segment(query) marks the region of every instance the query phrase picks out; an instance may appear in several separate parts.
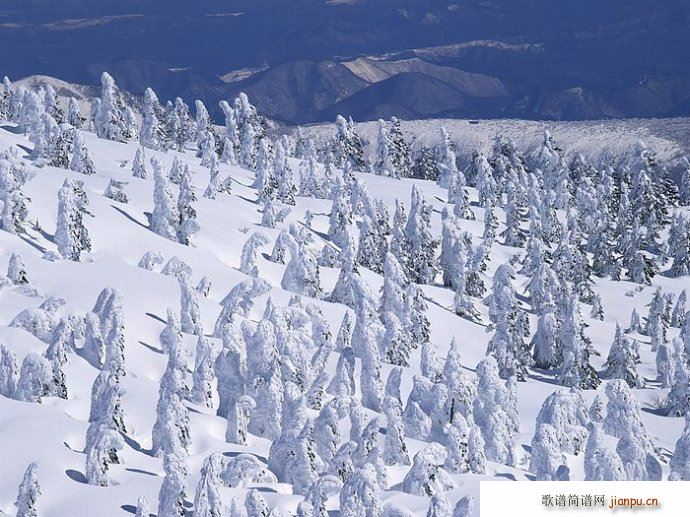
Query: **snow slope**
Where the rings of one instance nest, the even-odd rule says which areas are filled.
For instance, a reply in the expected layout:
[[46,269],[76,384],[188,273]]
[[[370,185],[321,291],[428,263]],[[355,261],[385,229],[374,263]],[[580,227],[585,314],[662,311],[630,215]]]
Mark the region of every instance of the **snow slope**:
[[[176,278],[136,267],[145,251],[158,251],[167,259],[177,255],[193,267],[193,285],[206,274],[214,280],[209,296],[200,300],[204,327],[211,330],[221,308],[220,303],[233,286],[247,277],[238,270],[242,246],[250,233],[259,230],[272,240],[261,250],[268,254],[281,228],[303,220],[307,209],[314,214],[313,235],[318,243],[327,234],[330,201],[298,197],[297,205],[277,230],[259,227],[261,215],[250,171],[222,164],[220,174],[233,176],[232,195],[220,194],[215,201],[200,197],[195,204],[202,229],[189,247],[165,239],[148,230],[148,216],[153,207],[153,180],[133,178],[129,167],[138,145],[99,140],[93,133],[83,133],[98,173],[90,177],[51,167],[38,168],[24,189],[31,199],[29,219],[37,224],[21,237],[0,231],[0,265],[4,268],[13,251],[23,255],[34,295],[8,285],[0,291],[0,341],[16,354],[20,364],[26,353],[43,351],[46,345],[23,330],[7,327],[14,316],[27,307],[36,307],[49,296],[60,296],[68,302],[60,310],[61,316],[89,312],[102,288],[114,287],[122,291],[125,319],[126,394],[123,401],[127,430],[124,464],[111,466],[109,488],[94,486],[85,483],[83,445],[88,422],[91,385],[98,371],[76,354],[70,354],[66,372],[69,400],[46,398],[41,405],[0,398],[0,511],[13,515],[17,486],[29,462],[39,461],[38,476],[43,491],[39,500],[40,516],[61,517],[78,515],[121,516],[133,512],[139,496],[145,496],[155,509],[162,478],[162,460],[149,454],[160,379],[167,362],[158,342],[168,306],[179,311],[179,290]],[[638,288],[637,284],[596,279],[596,291],[602,295],[605,321],[591,320],[587,305],[582,310],[594,346],[602,355],[594,359],[594,366],[600,370],[613,337],[616,319],[626,323],[634,306],[643,316],[656,286],[677,294],[690,286],[690,279],[656,276],[651,287]],[[57,191],[66,177],[84,181],[92,217],[85,218],[94,249],[79,262],[43,260],[43,251],[57,249],[52,239],[56,224]],[[489,336],[485,324],[471,323],[453,313],[453,292],[437,285],[421,286],[429,300],[430,338],[443,358],[453,337],[459,339],[468,373],[484,357]],[[230,457],[239,452],[251,452],[266,461],[270,442],[252,435],[246,447],[224,442],[226,421],[207,408],[189,404],[192,441],[187,492],[190,509],[202,461],[214,450]],[[642,414],[657,446],[666,454],[672,451],[683,425],[682,419],[661,417],[652,410],[665,391],[658,388],[654,359],[647,338],[637,335],[641,343],[641,373],[650,380],[648,389],[635,391],[645,410]],[[384,200],[392,214],[396,198],[409,206],[410,190],[415,184],[434,207],[432,230],[440,235],[440,214],[448,194],[434,183],[418,180],[396,180],[370,175],[360,175],[374,196]],[[545,398],[560,387],[551,375],[532,371],[527,382],[518,384],[520,427],[519,443],[524,447],[532,440],[535,416]],[[477,494],[480,479],[530,479],[526,463],[514,468],[490,463],[486,477],[472,474],[453,475],[457,487],[447,494],[453,504],[463,495]],[[270,293],[259,298],[249,317],[258,321],[268,297],[285,306],[292,295],[279,287],[285,266],[268,261],[262,256],[258,259],[259,276],[274,285]],[[426,513],[428,498],[403,493],[398,486],[408,468],[388,467],[389,489],[383,495],[420,516]],[[200,195],[209,180],[193,152],[148,152],[148,157],[157,156],[168,170],[175,156],[198,172],[193,181]],[[291,495],[290,485],[278,484],[259,488],[271,507],[277,504],[293,511],[302,497]],[[9,124],[0,128],[0,152],[12,146],[26,152],[32,145]],[[102,195],[111,178],[128,182],[129,204],[119,204]],[[493,247],[487,277],[520,250],[497,244]],[[341,305],[316,300],[336,333],[346,309]],[[402,395],[405,401],[419,365],[419,349],[403,372]],[[339,270],[321,267],[321,283],[325,292],[331,291]],[[482,210],[476,207],[477,221],[462,221],[463,227],[479,239],[482,232]],[[362,274],[375,294],[382,284],[382,277],[362,268]],[[234,494],[244,498],[247,488],[222,488],[222,496],[226,504]],[[575,478],[582,478],[581,458],[568,458]],[[407,440],[411,457],[426,444]],[[184,341],[192,355],[196,340],[187,334]],[[338,354],[332,353],[329,362],[329,372],[334,369]],[[518,294],[524,289],[525,277],[517,277]],[[488,321],[486,306],[478,304],[484,322]],[[337,510],[337,495],[329,500],[329,509]],[[590,403],[596,392],[584,391],[584,398]],[[427,122],[412,126],[424,133]],[[392,366],[384,364],[384,380]],[[471,199],[476,201],[476,193],[470,188]],[[532,330],[537,321],[530,315]],[[217,351],[221,342],[213,339]]]

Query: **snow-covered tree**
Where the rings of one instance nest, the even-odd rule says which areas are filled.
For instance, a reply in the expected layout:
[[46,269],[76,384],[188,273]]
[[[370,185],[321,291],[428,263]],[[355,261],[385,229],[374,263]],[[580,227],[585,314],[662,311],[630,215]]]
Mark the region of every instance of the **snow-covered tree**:
[[289,291],[314,298],[320,298],[322,293],[320,284],[319,271],[319,267],[316,258],[308,247],[303,244],[296,244],[292,246],[290,251],[291,259],[287,265],[281,283],[282,288]]
[[146,170],[145,164],[146,160],[145,151],[143,147],[138,147],[134,158],[132,164],[132,175],[137,178],[146,179],[148,174]]
[[378,137],[374,160],[375,160],[375,171],[378,175],[391,177],[396,179],[401,177],[398,171],[393,164],[391,148],[392,144],[384,121],[380,118],[378,121]]
[[196,194],[191,182],[191,175],[188,165],[181,169],[179,184],[179,193],[177,201],[177,209],[178,221],[176,227],[177,241],[182,244],[189,245],[192,235],[201,231],[201,226],[197,219],[197,213],[192,205],[197,199]]
[[683,327],[685,321],[686,309],[686,305],[687,295],[686,290],[683,290],[679,296],[671,316],[671,326],[679,328]]
[[601,426],[597,424],[590,424],[589,428],[590,432],[585,452],[584,464],[585,468],[585,481],[621,481],[626,479],[626,475],[623,464],[620,457],[616,452],[611,450],[604,445]]
[[8,269],[7,278],[15,285],[29,284],[29,282],[25,264],[21,255],[13,252],[8,263]]
[[179,217],[178,210],[166,176],[158,159],[152,157],[151,162],[154,173],[154,208],[151,217],[151,230],[161,236],[173,240],[177,240],[177,232]]
[[194,500],[194,515],[200,517],[221,517],[223,508],[219,489],[223,485],[221,476],[224,465],[223,456],[219,453],[213,453],[205,459],[200,474],[200,478],[196,490]]
[[173,453],[169,453],[164,456],[163,467],[165,475],[159,494],[158,515],[169,517],[185,517],[186,480],[188,473],[186,462],[184,457]]
[[431,443],[415,455],[412,466],[403,480],[401,487],[403,491],[411,494],[425,496],[429,497],[438,494],[442,494],[456,486],[449,474],[443,469],[443,465],[446,459],[446,451],[439,443]]
[[99,420],[92,423],[87,432],[87,438],[85,451],[86,455],[86,460],[85,471],[87,482],[90,484],[100,486],[108,486],[108,477],[109,465],[113,463],[120,463],[121,459],[118,456],[117,451],[121,450],[124,446],[124,441],[117,430],[110,426],[105,422]]
[[88,232],[83,222],[83,215],[88,204],[88,198],[81,182],[66,179],[62,186],[58,191],[58,204],[57,225],[55,235],[55,241],[59,252],[62,257],[69,260],[79,261],[82,253],[91,251],[91,244]]
[[297,190],[294,181],[291,167],[288,155],[281,142],[276,145],[274,172],[275,181],[277,182],[277,198],[286,204],[291,205],[295,205],[295,197]]
[[152,432],[152,449],[154,454],[158,456],[181,456],[186,454],[190,443],[189,418],[188,411],[184,402],[186,396],[187,388],[184,382],[184,372],[186,368],[182,363],[179,349],[170,349],[168,357],[168,365],[160,384],[159,397],[156,413],[156,420]]
[[681,435],[676,443],[674,452],[669,463],[670,471],[668,480],[681,480],[686,481],[690,480],[690,411],[685,415],[685,424]]
[[149,517],[150,515],[149,503],[146,497],[142,496],[137,499],[137,504],[135,512],[135,517]]
[[70,125],[76,129],[81,129],[83,126],[86,119],[82,116],[80,107],[75,97],[70,97],[68,104],[68,111],[67,118],[66,122]]
[[19,372],[16,358],[14,355],[4,344],[0,343],[0,395],[9,398],[14,398],[19,378]]
[[38,499],[41,494],[41,491],[37,476],[38,462],[33,462],[28,467],[18,488],[18,495],[15,504],[17,507],[17,517],[38,517]]
[[485,444],[485,452],[487,459],[505,464],[515,464],[515,455],[514,444],[517,427],[514,417],[517,413],[517,409],[508,389],[501,381],[498,375],[498,367],[494,358],[490,356],[479,362],[476,370],[478,375],[477,394],[473,404],[473,414],[475,422],[481,431]]
[[182,332],[197,335],[202,335],[202,326],[201,317],[198,300],[198,292],[192,287],[188,275],[182,274],[178,276],[178,282],[180,289],[180,299],[181,315],[180,320]]
[[622,379],[626,381],[630,387],[637,388],[643,388],[645,383],[644,379],[637,371],[637,365],[641,362],[639,354],[638,345],[637,341],[626,337],[619,322],[617,322],[614,340],[611,346],[607,360],[604,366],[605,368],[601,375],[603,378],[616,379]]
[[567,300],[562,319],[560,331],[560,341],[562,362],[559,375],[562,385],[578,387],[585,389],[595,389],[601,382],[596,372],[589,362],[591,353],[582,331],[578,308],[578,302],[573,294]]
[[625,427],[616,446],[616,451],[623,464],[627,480],[632,481],[644,481],[653,479],[654,475],[653,471],[658,467],[660,472],[660,466],[658,462],[652,458],[647,458],[647,444],[645,435],[639,436],[636,430],[630,427]]
[[95,170],[94,165],[90,157],[82,136],[79,131],[74,131],[73,150],[73,154],[69,164],[69,169],[73,171],[88,175],[95,174]]
[[246,446],[248,437],[248,428],[251,412],[255,409],[256,405],[253,399],[247,395],[233,397],[228,400],[227,417],[226,440],[231,443],[235,443]]
[[132,129],[125,112],[126,112],[122,96],[113,79],[107,72],[103,72],[101,76],[101,97],[94,115],[94,122],[96,134],[101,138],[120,142],[124,142],[132,138]]
[[331,143],[331,150],[335,165],[342,168],[349,164],[354,170],[363,171],[365,166],[363,147],[362,141],[356,131],[352,121],[347,121],[343,116],[337,115],[335,124],[336,128],[336,133]]
[[164,125],[165,121],[164,112],[156,94],[151,88],[147,88],[144,93],[142,112],[142,123],[139,136],[141,145],[154,150],[159,150],[165,148],[166,133]]
[[267,236],[261,233],[253,233],[247,240],[243,246],[241,258],[240,271],[246,274],[254,277],[258,277],[258,268],[256,264],[259,249],[268,243],[269,241]]
[[128,182],[119,181],[111,178],[107,187],[104,193],[104,196],[117,202],[127,204],[129,199],[124,189]]
[[379,490],[376,472],[373,465],[367,465],[358,469],[347,478],[339,495],[341,514],[355,517],[378,517],[381,513],[381,500],[378,492]]
[[388,465],[410,465],[410,459],[404,439],[404,428],[402,416],[402,408],[399,400],[389,395],[384,399],[383,408],[386,415],[387,424],[387,428],[383,454],[383,460]]
[[567,461],[563,452],[561,449],[556,429],[552,426],[548,424],[540,424],[537,428],[531,443],[531,457],[529,471],[534,473],[538,481],[546,481],[569,480],[568,470],[566,466]]
[[202,334],[200,334],[197,343],[195,355],[195,363],[193,377],[193,385],[191,393],[191,398],[193,402],[212,408],[213,406],[213,381],[215,380],[214,359],[212,347],[207,338]]
[[432,207],[424,200],[420,191],[415,186],[412,190],[410,211],[405,228],[405,234],[409,243],[409,254],[411,266],[410,271],[414,282],[427,284],[433,282],[437,274],[435,252],[438,242],[432,236],[430,232],[430,218]]
[[490,316],[495,332],[488,344],[487,353],[495,357],[498,365],[501,377],[506,379],[514,375],[522,382],[525,378],[527,368],[532,363],[528,348],[523,341],[524,334],[519,329],[520,317],[514,290],[512,283],[514,276],[514,270],[510,264],[504,264],[499,267],[494,275],[492,291],[490,302]]
[[545,423],[550,425],[555,431],[558,442],[558,452],[577,455],[582,451],[587,435],[586,426],[589,420],[587,409],[578,389],[569,390],[559,390],[548,396],[542,405],[536,419],[536,428]]
[[621,379],[615,379],[607,383],[605,391],[608,398],[608,402],[606,408],[606,416],[603,423],[603,428],[606,433],[619,438],[624,435],[625,429],[630,429],[644,440],[645,449],[651,449],[651,442],[642,419],[640,405],[630,387]]
[[19,233],[23,231],[23,225],[28,216],[28,212],[27,205],[28,199],[22,190],[22,178],[15,172],[18,170],[15,161],[9,156],[0,156],[0,202],[2,202],[2,210],[0,214],[0,229],[4,230],[11,233]]

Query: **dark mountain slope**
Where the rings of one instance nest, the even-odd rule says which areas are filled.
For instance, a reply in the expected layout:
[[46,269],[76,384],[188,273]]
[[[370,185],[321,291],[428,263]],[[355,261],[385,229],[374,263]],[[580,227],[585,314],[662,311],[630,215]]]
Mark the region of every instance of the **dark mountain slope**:
[[[151,84],[163,99],[179,93],[189,102],[198,97],[210,104],[242,87],[260,99],[256,102],[275,117],[292,121],[330,116],[348,95],[357,97],[346,105],[360,113],[389,112],[399,105],[399,116],[436,110],[411,108],[412,103],[385,98],[378,83],[397,74],[417,73],[451,86],[449,97],[432,101],[457,116],[480,112],[489,117],[569,118],[690,115],[690,5],[687,0],[363,0],[345,3],[330,3],[322,0],[185,0],[4,0],[0,5],[0,71],[14,78],[41,73],[78,83],[92,82],[101,69],[113,70],[118,80],[136,92]],[[384,60],[388,75],[375,81],[349,75],[337,64],[368,56]],[[462,88],[462,74],[475,73],[501,85],[501,94],[485,100],[483,93]],[[259,75],[225,86],[218,78],[241,68],[269,68]],[[437,82],[416,77],[414,90],[427,98],[445,91]],[[413,80],[404,77],[390,84],[401,85]],[[358,98],[367,105],[353,106]]]

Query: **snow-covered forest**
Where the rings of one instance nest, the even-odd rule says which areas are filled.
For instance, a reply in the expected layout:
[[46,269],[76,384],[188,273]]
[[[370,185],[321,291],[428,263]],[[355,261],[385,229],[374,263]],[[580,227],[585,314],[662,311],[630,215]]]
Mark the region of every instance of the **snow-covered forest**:
[[440,126],[435,141],[412,146],[397,120],[379,121],[375,135],[363,138],[353,121],[339,116],[327,132],[295,128],[278,136],[245,95],[219,103],[225,120],[213,122],[203,102],[163,101],[149,88],[138,109],[104,72],[100,96],[85,103],[60,97],[52,87],[28,89],[5,80],[0,102],[0,282],[0,514],[28,516],[112,515],[221,517],[404,517],[469,517],[478,514],[479,480],[690,480],[690,251],[690,161],[677,158],[672,176],[653,146],[637,142],[634,158],[594,160],[565,147],[548,131],[524,148],[501,134],[472,148],[477,135],[455,140]]

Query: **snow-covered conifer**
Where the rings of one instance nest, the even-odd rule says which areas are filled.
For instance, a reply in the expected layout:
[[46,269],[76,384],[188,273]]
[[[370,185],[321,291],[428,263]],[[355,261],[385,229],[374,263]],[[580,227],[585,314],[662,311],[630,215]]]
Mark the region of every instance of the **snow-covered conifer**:
[[608,398],[608,402],[606,408],[606,416],[603,424],[603,428],[606,433],[619,438],[623,435],[626,429],[630,429],[639,436],[645,439],[645,447],[651,447],[651,443],[644,424],[642,420],[640,405],[630,387],[621,379],[615,379],[607,383],[605,391]]
[[17,517],[38,517],[38,498],[41,494],[41,489],[38,480],[37,474],[38,466],[38,462],[33,462],[28,467],[18,488],[18,495],[15,504],[17,507]]
[[227,416],[226,441],[246,446],[248,437],[248,428],[251,412],[255,409],[256,405],[253,399],[249,395],[235,396],[228,400],[227,409]]
[[258,268],[256,264],[259,248],[269,243],[269,241],[267,236],[261,233],[253,233],[247,240],[244,245],[242,250],[240,271],[246,274],[254,277],[258,277]]
[[439,443],[431,443],[415,455],[412,466],[403,480],[401,487],[403,491],[411,494],[425,496],[429,497],[437,494],[441,494],[455,487],[455,484],[449,474],[442,468],[447,456],[445,449]]
[[289,291],[314,298],[320,298],[322,293],[320,284],[319,271],[319,267],[316,258],[308,247],[304,244],[292,245],[290,252],[292,258],[287,265],[281,283],[282,288]]
[[41,402],[43,397],[55,395],[56,391],[54,384],[54,376],[53,369],[50,362],[42,356],[33,353],[27,355],[23,360],[15,393],[15,398],[28,402]]
[[474,167],[477,172],[476,177],[476,187],[480,206],[485,208],[493,206],[497,204],[497,186],[494,177],[494,173],[493,169],[482,153],[476,153],[474,161]]
[[488,344],[487,354],[493,355],[496,359],[501,377],[506,379],[514,375],[521,381],[525,379],[527,368],[531,363],[529,351],[518,328],[519,314],[514,290],[512,283],[514,276],[514,270],[510,264],[504,264],[497,269],[494,275],[489,315],[494,326],[495,332]]
[[446,424],[444,431],[446,435],[446,446],[447,457],[445,463],[446,470],[453,473],[464,473],[470,471],[468,449],[469,427],[466,419],[462,415],[458,415],[453,418],[452,423]]
[[682,480],[686,481],[690,480],[690,411],[685,415],[685,425],[681,435],[676,443],[674,452],[669,463],[670,469],[669,480]]
[[643,437],[638,436],[636,431],[629,427],[624,429],[616,447],[616,451],[622,462],[627,480],[632,481],[644,481],[652,479],[654,474],[650,470],[653,464],[652,461],[647,459],[647,454],[646,443]]
[[4,344],[0,343],[0,395],[9,398],[14,398],[19,376],[19,372],[16,358],[14,355]]
[[544,481],[566,480],[570,478],[567,473],[566,459],[561,449],[556,429],[552,426],[548,424],[542,423],[537,428],[531,443],[531,457],[529,471],[535,474],[537,480]]
[[83,223],[83,215],[88,204],[88,199],[81,183],[72,180],[66,179],[63,185],[58,191],[58,207],[57,226],[55,234],[55,242],[57,243],[58,251],[63,258],[79,262],[82,251],[91,251],[91,244],[87,229]]
[[70,97],[68,105],[67,123],[76,129],[80,129],[83,127],[85,120],[81,113],[80,107],[75,97]]
[[266,501],[256,489],[252,489],[247,494],[245,500],[246,517],[269,517],[269,510]]
[[19,233],[23,231],[23,224],[28,216],[27,202],[28,200],[21,188],[22,181],[14,171],[15,167],[11,159],[4,156],[0,158],[0,202],[2,202],[2,210],[0,214],[0,228],[11,233]]
[[180,356],[180,350],[171,349],[168,358],[168,365],[160,385],[156,420],[152,433],[152,449],[154,454],[158,456],[180,456],[186,454],[190,443],[189,416],[183,398],[185,398],[187,389],[184,383],[184,371]]
[[329,229],[328,233],[329,237],[334,244],[342,249],[347,243],[350,230],[353,222],[353,218],[351,200],[351,196],[342,179],[338,177],[333,192],[333,202],[331,212],[329,219]]
[[433,282],[437,273],[435,252],[438,242],[434,240],[430,232],[430,216],[432,208],[423,198],[421,193],[415,185],[412,190],[410,211],[405,229],[405,234],[410,246],[409,255],[412,266],[411,271],[413,281],[426,284]]
[[498,375],[498,367],[494,358],[490,356],[480,361],[476,369],[478,377],[477,394],[473,404],[473,413],[475,422],[480,429],[485,443],[485,451],[487,459],[505,464],[512,464],[515,460],[514,444],[516,429],[511,414],[517,411],[512,402],[509,391],[502,383]]
[[101,76],[101,95],[96,112],[93,114],[96,134],[100,138],[123,142],[132,138],[132,129],[128,123],[122,96],[113,79],[108,73],[104,72]]
[[590,350],[583,336],[580,319],[578,312],[578,302],[572,294],[567,300],[560,328],[560,341],[562,362],[559,377],[563,386],[578,386],[583,389],[592,389],[597,387],[601,382],[596,372],[590,363]]
[[142,123],[139,136],[141,145],[156,150],[165,148],[166,133],[164,128],[165,118],[165,114],[156,94],[151,88],[147,88],[144,93],[142,112]]
[[558,336],[559,336],[558,322],[553,312],[544,312],[538,320],[537,329],[530,344],[534,351],[533,356],[535,366],[539,368],[550,369],[557,367],[559,363]]
[[435,347],[431,342],[427,341],[422,344],[420,356],[420,370],[422,375],[433,382],[436,382],[440,380],[442,373],[442,364],[435,351]]
[[429,506],[425,517],[452,517],[452,507],[450,503],[446,497],[442,494],[436,494],[431,497]]
[[128,203],[129,199],[124,189],[127,184],[126,182],[116,180],[112,177],[104,193],[104,196],[117,202],[122,203]]
[[69,163],[69,169],[73,171],[88,175],[94,174],[95,170],[94,165],[90,157],[82,136],[79,131],[74,131],[73,150],[73,154],[70,162]]
[[402,408],[398,399],[388,395],[384,400],[383,407],[386,416],[387,424],[387,428],[383,454],[383,460],[388,465],[409,465],[410,461],[406,445],[404,441],[404,428],[402,416]]
[[200,474],[200,478],[196,490],[194,500],[194,515],[200,517],[221,517],[223,508],[219,489],[223,485],[221,477],[222,471],[224,464],[223,456],[219,453],[213,453],[205,459]]
[[355,380],[354,376],[355,362],[354,354],[349,345],[347,347],[340,349],[340,354],[332,380],[327,389],[328,393],[335,396],[352,396],[355,392]]
[[211,345],[206,337],[200,333],[197,343],[195,357],[195,363],[193,377],[193,385],[191,393],[191,398],[193,402],[212,408],[213,406],[213,381],[215,380],[214,359]]
[[277,183],[277,198],[286,204],[291,205],[295,205],[295,196],[297,189],[294,183],[292,171],[287,153],[280,141],[276,146],[274,173],[275,180]]
[[149,517],[150,515],[149,505],[148,501],[146,497],[142,496],[137,499],[137,504],[135,512],[135,517]]
[[633,308],[631,315],[630,323],[628,328],[626,329],[626,333],[642,333],[642,327],[640,318],[636,308]]
[[356,131],[353,123],[338,115],[335,122],[336,132],[331,145],[334,162],[337,167],[345,167],[348,163],[354,170],[363,171],[365,166],[364,158],[363,145],[361,140]]
[[674,327],[682,328],[685,321],[686,310],[686,306],[687,294],[685,289],[680,294],[677,301],[672,313],[670,325]]
[[124,446],[124,441],[117,430],[109,426],[104,422],[98,421],[91,424],[87,432],[86,449],[85,447],[86,460],[85,471],[87,482],[90,484],[100,486],[108,486],[108,477],[109,465],[113,463],[120,463],[121,459],[117,456],[117,451],[121,450]]
[[381,512],[381,500],[378,493],[377,473],[372,465],[367,465],[356,470],[345,482],[339,496],[340,504],[340,510],[343,515],[360,516],[378,516]]
[[177,240],[177,231],[179,218],[179,214],[166,176],[163,172],[160,162],[156,158],[152,158],[151,162],[154,172],[154,208],[151,217],[151,230],[161,236],[173,240]]
[[601,375],[603,378],[616,379],[623,379],[630,386],[636,388],[640,388],[644,387],[644,378],[640,376],[637,370],[637,365],[641,362],[638,347],[637,341],[626,337],[619,322],[617,322],[614,340],[611,346],[607,360],[604,366],[605,368]]
[[399,171],[397,171],[392,161],[391,144],[385,123],[382,119],[378,119],[378,136],[377,145],[375,153],[375,171],[378,175],[391,177],[394,178],[400,178]]
[[191,204],[197,200],[193,185],[191,183],[191,176],[189,168],[186,164],[180,173],[179,188],[179,193],[177,201],[177,212],[178,216],[177,231],[177,240],[182,244],[189,245],[192,235],[200,231],[201,226],[197,219],[197,213]]
[[198,292],[193,288],[187,275],[182,274],[178,276],[178,281],[180,288],[180,295],[181,317],[180,319],[182,332],[197,335],[202,335],[202,324],[198,301]]
[[7,277],[14,285],[20,285],[29,283],[25,265],[22,256],[17,253],[12,253],[8,265],[8,270]]
[[145,155],[145,151],[143,147],[138,147],[134,158],[132,164],[132,175],[137,178],[146,179],[148,174],[146,170],[145,163],[146,159]]
[[163,466],[165,475],[159,494],[158,511],[158,516],[175,517],[184,517],[185,513],[186,483],[188,472],[186,462],[184,457],[173,453],[169,453],[164,456]]
[[334,400],[324,405],[314,423],[314,438],[316,451],[319,456],[324,462],[329,463],[334,457],[341,443],[341,436],[339,430],[339,420],[337,407],[337,401]]

